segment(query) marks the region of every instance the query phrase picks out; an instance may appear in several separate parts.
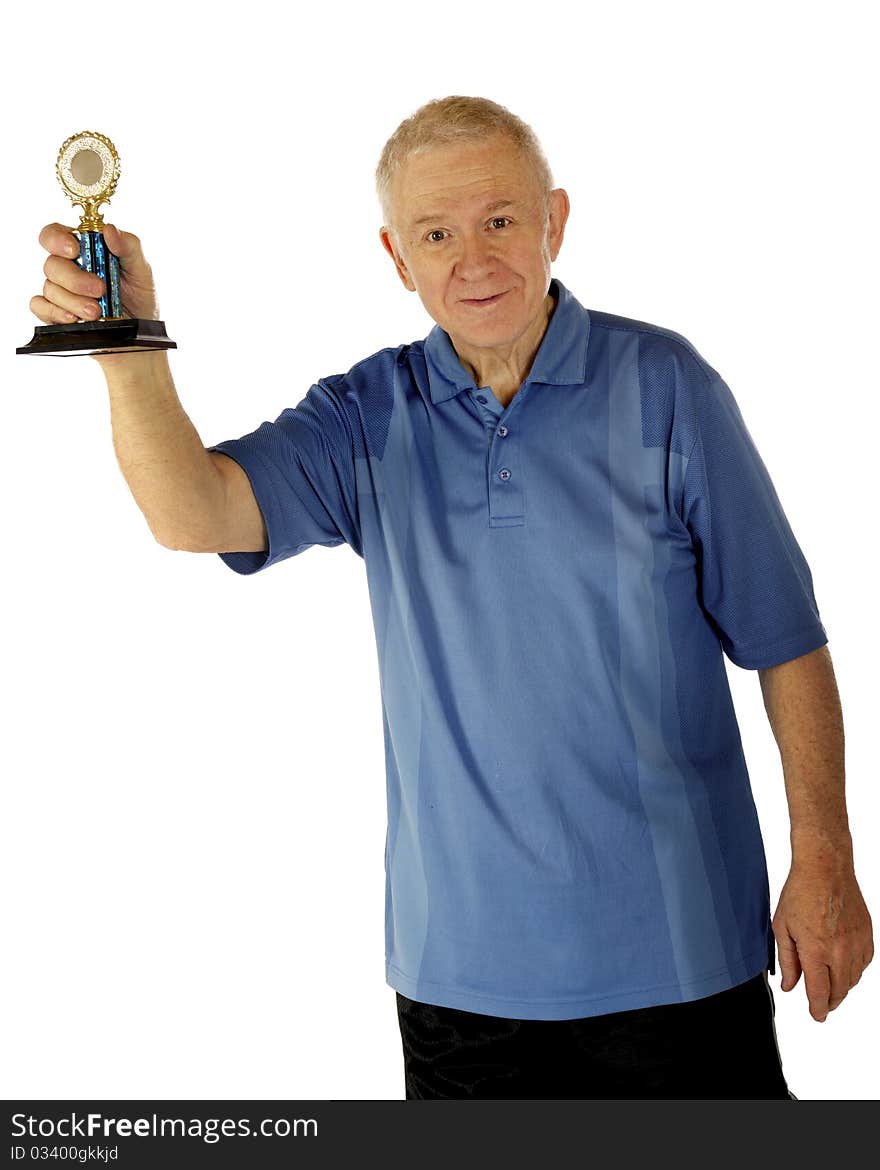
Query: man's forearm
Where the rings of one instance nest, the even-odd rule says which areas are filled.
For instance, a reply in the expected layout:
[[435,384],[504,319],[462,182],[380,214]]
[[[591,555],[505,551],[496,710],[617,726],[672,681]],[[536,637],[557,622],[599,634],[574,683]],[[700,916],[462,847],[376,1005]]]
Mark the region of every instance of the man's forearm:
[[172,379],[166,351],[117,355],[105,362],[99,358],[109,390],[113,443],[120,469],[156,540],[169,547],[200,548],[221,521],[224,493],[224,482],[180,402]]
[[827,645],[801,657],[758,672],[766,711],[780,752],[791,824],[792,862],[853,867],[852,845],[845,800],[844,728],[840,700]]

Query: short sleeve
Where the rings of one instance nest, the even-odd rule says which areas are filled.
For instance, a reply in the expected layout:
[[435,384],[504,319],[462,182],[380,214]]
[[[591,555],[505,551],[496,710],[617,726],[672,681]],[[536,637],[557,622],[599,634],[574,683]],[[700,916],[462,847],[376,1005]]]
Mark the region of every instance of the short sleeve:
[[828,642],[814,595],[811,572],[789,524],[766,467],[750,435],[730,388],[711,367],[707,385],[695,398],[694,419],[696,434],[685,472],[682,515],[696,551],[700,603],[730,660],[744,669],[762,669],[803,655]]
[[331,388],[318,381],[295,408],[287,408],[272,422],[266,421],[249,434],[206,448],[232,457],[246,472],[267,526],[269,549],[261,552],[227,552],[218,554],[229,567],[241,574],[252,574],[316,545],[333,546],[347,543],[359,556],[363,556],[357,502],[352,431],[344,406]]

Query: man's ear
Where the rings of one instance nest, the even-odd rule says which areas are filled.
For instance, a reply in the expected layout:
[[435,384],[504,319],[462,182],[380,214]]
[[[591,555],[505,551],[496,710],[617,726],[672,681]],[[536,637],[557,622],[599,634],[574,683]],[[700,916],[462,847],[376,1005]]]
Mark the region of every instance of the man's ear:
[[410,276],[404,260],[397,248],[394,233],[384,224],[380,229],[380,237],[382,244],[393,260],[400,279],[406,288],[410,291],[416,292],[416,287]]
[[561,248],[566,224],[570,210],[570,199],[564,188],[557,188],[550,193],[550,200],[548,232],[548,240],[551,260],[555,262]]

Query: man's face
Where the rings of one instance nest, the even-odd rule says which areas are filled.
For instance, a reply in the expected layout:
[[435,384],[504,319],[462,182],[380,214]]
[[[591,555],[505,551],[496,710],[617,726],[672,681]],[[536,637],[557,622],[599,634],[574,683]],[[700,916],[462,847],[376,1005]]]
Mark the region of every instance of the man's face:
[[[397,174],[392,194],[396,236],[382,227],[380,235],[407,290],[417,291],[429,315],[449,334],[459,353],[486,348],[504,350],[525,334],[544,310],[552,265],[560,248],[569,206],[566,191],[558,188],[551,193],[549,222],[545,223],[537,178],[508,138],[498,135],[479,143],[445,145],[408,160]],[[480,306],[472,301],[502,293],[498,300]]]

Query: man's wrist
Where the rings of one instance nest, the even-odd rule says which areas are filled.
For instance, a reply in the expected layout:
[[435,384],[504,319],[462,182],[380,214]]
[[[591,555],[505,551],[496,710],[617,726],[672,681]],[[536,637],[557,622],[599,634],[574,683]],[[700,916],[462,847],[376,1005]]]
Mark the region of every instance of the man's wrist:
[[831,832],[811,828],[791,831],[791,843],[792,866],[824,867],[849,870],[854,868],[853,847],[851,835],[848,829]]

